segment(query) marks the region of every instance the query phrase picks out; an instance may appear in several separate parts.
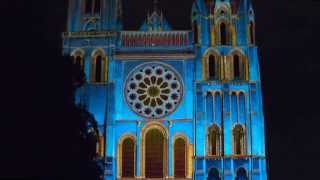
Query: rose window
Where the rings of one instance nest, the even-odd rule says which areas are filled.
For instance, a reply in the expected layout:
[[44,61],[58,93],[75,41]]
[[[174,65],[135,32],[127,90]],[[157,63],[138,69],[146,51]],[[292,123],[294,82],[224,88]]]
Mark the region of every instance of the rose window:
[[129,75],[126,81],[125,88],[125,94],[126,100],[128,104],[133,110],[133,111],[142,116],[148,118],[160,118],[170,114],[176,109],[182,98],[183,94],[183,88],[181,80],[179,74],[173,69],[167,65],[160,63],[146,63],[135,68]]

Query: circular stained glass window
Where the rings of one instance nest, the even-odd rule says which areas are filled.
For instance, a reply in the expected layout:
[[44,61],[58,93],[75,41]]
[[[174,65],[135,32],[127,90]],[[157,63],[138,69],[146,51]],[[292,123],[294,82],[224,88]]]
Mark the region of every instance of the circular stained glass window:
[[180,102],[182,98],[183,94],[183,87],[180,76],[173,68],[168,65],[161,63],[152,62],[143,64],[137,67],[131,72],[129,74],[125,84],[125,97],[128,104],[132,109],[136,113],[146,118],[161,118],[172,113],[176,109]]

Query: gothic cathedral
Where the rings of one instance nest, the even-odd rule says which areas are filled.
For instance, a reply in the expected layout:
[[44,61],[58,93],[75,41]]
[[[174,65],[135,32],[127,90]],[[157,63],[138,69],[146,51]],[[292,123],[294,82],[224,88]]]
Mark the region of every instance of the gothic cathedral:
[[97,120],[101,134],[97,152],[105,159],[105,179],[112,180],[126,178],[132,179],[157,178],[169,179],[224,180],[267,180],[264,122],[258,54],[255,42],[255,16],[251,0],[194,0],[190,17],[192,29],[188,31],[172,29],[163,12],[155,7],[152,13],[147,14],[144,22],[136,31],[127,31],[122,29],[122,0],[69,0],[67,32],[63,34],[64,55],[72,55],[74,62],[82,67],[86,75],[86,84],[77,91],[76,103],[86,108]]

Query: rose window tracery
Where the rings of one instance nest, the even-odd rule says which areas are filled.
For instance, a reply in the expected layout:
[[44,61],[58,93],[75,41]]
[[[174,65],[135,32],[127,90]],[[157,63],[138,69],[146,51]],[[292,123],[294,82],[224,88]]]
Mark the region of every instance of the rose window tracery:
[[162,63],[146,63],[135,68],[129,75],[126,81],[125,88],[125,95],[127,103],[131,107],[133,111],[142,116],[146,118],[160,118],[170,114],[176,109],[180,102],[182,98],[183,94],[183,86],[179,74],[171,67]]

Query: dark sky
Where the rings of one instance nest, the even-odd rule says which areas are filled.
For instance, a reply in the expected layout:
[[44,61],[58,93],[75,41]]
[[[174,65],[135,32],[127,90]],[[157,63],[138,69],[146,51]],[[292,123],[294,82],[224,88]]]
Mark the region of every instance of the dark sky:
[[[2,121],[5,131],[0,131],[2,141],[11,145],[1,146],[6,153],[2,153],[0,163],[4,162],[7,168],[18,169],[21,176],[34,176],[41,169],[45,174],[52,165],[48,165],[51,160],[57,163],[56,158],[64,152],[64,147],[68,142],[63,136],[63,131],[67,135],[68,127],[73,125],[63,115],[68,109],[69,98],[72,93],[70,89],[70,64],[66,63],[60,56],[61,50],[61,36],[60,32],[65,30],[66,6],[65,0],[45,1],[26,0],[4,2],[0,7],[1,17],[5,17],[1,26],[2,36],[1,41],[2,62],[0,75],[3,79],[1,87],[3,91],[1,100],[3,115]],[[270,179],[274,180],[291,179],[314,179],[318,174],[318,163],[320,159],[319,131],[320,127],[319,92],[320,63],[318,45],[319,39],[317,34],[320,30],[320,2],[313,0],[270,0],[266,1],[254,1],[257,28],[256,32],[259,51],[264,99],[265,116],[267,128],[268,156]],[[189,29],[191,4],[193,0],[160,0],[160,7],[164,12],[170,24],[177,29]],[[138,28],[146,17],[146,12],[152,9],[152,0],[127,0],[125,7],[125,28],[130,29]]]

